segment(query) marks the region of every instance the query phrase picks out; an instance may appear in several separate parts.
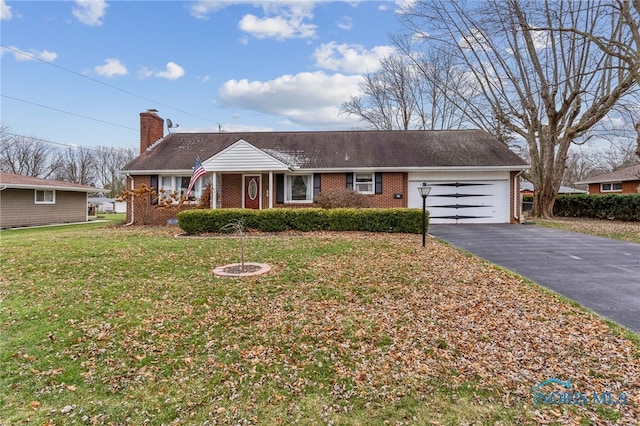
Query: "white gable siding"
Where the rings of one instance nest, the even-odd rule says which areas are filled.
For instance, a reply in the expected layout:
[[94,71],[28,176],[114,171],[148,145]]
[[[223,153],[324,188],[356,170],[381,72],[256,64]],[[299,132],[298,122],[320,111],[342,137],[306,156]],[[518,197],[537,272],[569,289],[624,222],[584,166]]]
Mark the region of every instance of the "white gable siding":
[[204,169],[210,172],[248,172],[271,171],[285,171],[291,169],[285,164],[245,141],[241,139],[221,152],[203,162]]

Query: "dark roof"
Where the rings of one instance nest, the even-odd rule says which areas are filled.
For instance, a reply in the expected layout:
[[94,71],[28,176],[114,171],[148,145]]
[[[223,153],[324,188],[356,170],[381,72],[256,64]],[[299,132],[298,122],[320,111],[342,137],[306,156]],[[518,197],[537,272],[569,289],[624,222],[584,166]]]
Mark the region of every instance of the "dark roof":
[[481,130],[447,130],[443,131],[348,131],[318,132],[174,133],[167,136],[127,165],[123,171],[191,170],[197,155],[203,162],[241,139],[288,165],[303,169],[402,168],[473,166],[512,166],[516,169],[526,167],[527,163],[510,150],[496,138]]
[[34,189],[34,188],[51,189],[86,192],[93,192],[100,191],[100,189],[90,186],[60,181],[50,180],[2,172],[0,172],[0,185],[9,188]]
[[636,165],[628,167],[615,171],[608,173],[594,176],[575,183],[584,184],[608,182],[618,182],[640,180],[640,164],[636,164]]

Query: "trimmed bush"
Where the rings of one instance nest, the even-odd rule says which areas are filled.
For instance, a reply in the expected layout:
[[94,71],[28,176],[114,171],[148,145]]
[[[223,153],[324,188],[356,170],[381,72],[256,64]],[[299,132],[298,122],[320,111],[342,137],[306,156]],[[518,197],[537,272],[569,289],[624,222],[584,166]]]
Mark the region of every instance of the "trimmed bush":
[[640,195],[631,194],[627,195],[617,194],[602,195],[578,194],[573,195],[562,195],[557,197],[554,206],[554,215],[566,217],[584,217],[615,220],[632,221],[636,221],[640,220]]
[[328,209],[341,208],[364,208],[371,207],[371,202],[369,197],[354,190],[344,188],[346,189],[337,189],[321,192],[313,198],[315,203],[322,208]]
[[178,213],[178,222],[181,229],[191,235],[211,232],[215,233],[224,232],[220,230],[231,221],[244,218],[246,229],[267,232],[275,232],[291,230],[304,232],[329,230],[334,231],[356,231],[406,233],[422,233],[422,209],[385,209],[371,208],[367,209],[345,208],[332,209],[306,208],[289,209],[285,208],[263,210],[239,209],[202,209],[185,211]]

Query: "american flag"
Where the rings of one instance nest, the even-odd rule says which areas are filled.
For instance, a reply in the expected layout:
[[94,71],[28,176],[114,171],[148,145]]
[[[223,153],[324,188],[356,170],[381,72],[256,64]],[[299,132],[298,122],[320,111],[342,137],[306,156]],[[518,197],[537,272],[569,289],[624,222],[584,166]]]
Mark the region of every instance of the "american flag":
[[206,171],[202,165],[201,161],[197,156],[192,176],[191,177],[186,194],[186,198],[188,198],[197,180],[206,175]]

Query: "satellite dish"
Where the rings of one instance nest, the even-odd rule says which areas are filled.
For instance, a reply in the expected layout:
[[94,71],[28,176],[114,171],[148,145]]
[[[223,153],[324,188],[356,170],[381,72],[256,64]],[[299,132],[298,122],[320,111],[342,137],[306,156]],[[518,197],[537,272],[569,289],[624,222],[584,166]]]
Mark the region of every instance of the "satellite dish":
[[177,124],[174,125],[171,119],[168,118],[166,120],[168,130],[169,128],[169,133],[171,128],[176,127],[176,128],[180,126]]

